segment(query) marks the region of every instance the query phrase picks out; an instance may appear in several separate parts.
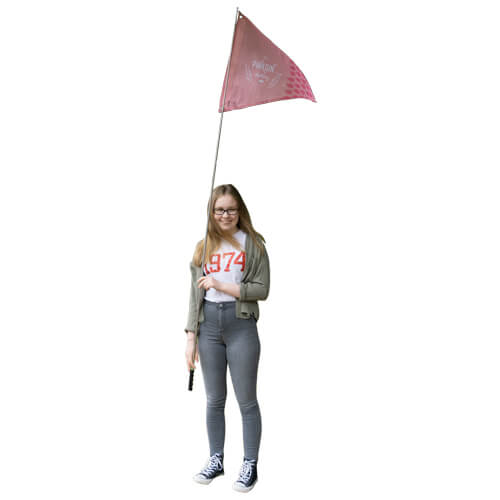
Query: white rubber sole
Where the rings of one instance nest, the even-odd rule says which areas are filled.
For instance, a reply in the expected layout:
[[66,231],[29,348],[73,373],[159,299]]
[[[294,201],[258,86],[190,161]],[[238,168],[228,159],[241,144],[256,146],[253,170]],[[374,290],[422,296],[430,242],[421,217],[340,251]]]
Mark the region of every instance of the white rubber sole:
[[222,473],[215,478],[209,479],[204,478],[204,477],[197,474],[193,478],[194,481],[200,484],[208,485],[209,484],[215,479],[218,477],[225,475]]
[[233,490],[245,493],[251,491],[257,482],[258,480],[257,478],[254,483],[249,487],[245,487],[241,485],[242,484],[237,482],[233,483]]

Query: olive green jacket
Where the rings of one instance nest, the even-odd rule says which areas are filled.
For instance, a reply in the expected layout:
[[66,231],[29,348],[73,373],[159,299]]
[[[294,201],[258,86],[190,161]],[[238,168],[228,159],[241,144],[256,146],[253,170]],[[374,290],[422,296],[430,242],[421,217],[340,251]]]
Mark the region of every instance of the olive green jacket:
[[[251,236],[247,234],[245,245],[245,269],[243,273],[240,285],[240,298],[236,298],[236,317],[246,319],[253,315],[256,321],[259,319],[259,311],[258,300],[264,300],[268,297],[270,284],[270,269],[267,251],[264,246],[264,252],[262,255],[258,247],[256,247]],[[185,332],[191,331],[194,332],[196,327],[196,300],[200,303],[199,312],[199,323],[204,322],[203,304],[202,304],[205,294],[205,290],[197,286],[198,279],[202,276],[202,269],[190,262],[191,280],[188,320]]]

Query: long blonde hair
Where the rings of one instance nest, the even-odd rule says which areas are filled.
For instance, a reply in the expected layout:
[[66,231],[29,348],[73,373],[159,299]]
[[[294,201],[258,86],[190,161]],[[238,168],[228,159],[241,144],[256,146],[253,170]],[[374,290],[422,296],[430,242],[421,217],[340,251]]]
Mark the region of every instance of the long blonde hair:
[[[246,206],[238,190],[231,184],[224,184],[216,187],[213,191],[212,198],[212,202],[207,205],[208,215],[208,226],[207,243],[205,257],[205,264],[208,263],[210,256],[219,249],[223,239],[227,241],[236,248],[243,250],[241,246],[234,236],[227,236],[222,233],[215,221],[214,214],[215,203],[219,197],[227,194],[232,196],[237,201],[239,218],[237,227],[246,233],[252,239],[259,250],[263,254],[265,240],[263,236],[254,229],[252,224],[250,215]],[[203,253],[204,239],[197,243],[193,257],[193,264],[200,267]]]

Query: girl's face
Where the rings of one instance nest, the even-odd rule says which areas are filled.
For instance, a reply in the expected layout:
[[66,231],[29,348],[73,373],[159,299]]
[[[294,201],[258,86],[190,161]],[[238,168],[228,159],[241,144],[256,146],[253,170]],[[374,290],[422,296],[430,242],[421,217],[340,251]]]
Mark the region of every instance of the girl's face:
[[237,224],[239,220],[238,209],[238,205],[233,196],[227,194],[219,197],[214,204],[214,218],[217,225],[221,231],[231,235],[238,231]]

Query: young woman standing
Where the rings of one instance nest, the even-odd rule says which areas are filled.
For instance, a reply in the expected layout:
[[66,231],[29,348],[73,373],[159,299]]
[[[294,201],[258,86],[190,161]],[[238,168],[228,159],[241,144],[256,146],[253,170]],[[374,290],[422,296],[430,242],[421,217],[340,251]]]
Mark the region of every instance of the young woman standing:
[[192,278],[188,322],[185,329],[187,336],[186,358],[188,370],[194,369],[193,356],[195,337],[197,302],[199,300],[199,335],[195,360],[200,359],[207,399],[206,421],[210,451],[210,457],[205,466],[193,479],[199,483],[208,484],[216,477],[224,474],[223,466],[225,431],[226,374],[228,364],[236,397],[240,408],[243,425],[244,457],[239,476],[233,486],[235,490],[245,492],[253,488],[257,480],[257,465],[261,434],[261,416],[256,394],[257,375],[260,352],[260,342],[256,324],[259,318],[258,300],[265,300],[269,294],[270,278],[269,261],[263,237],[253,228],[248,210],[240,194],[232,184],[225,184],[214,188],[209,213],[206,256],[202,274],[201,268],[204,240],[197,243],[191,265]]

